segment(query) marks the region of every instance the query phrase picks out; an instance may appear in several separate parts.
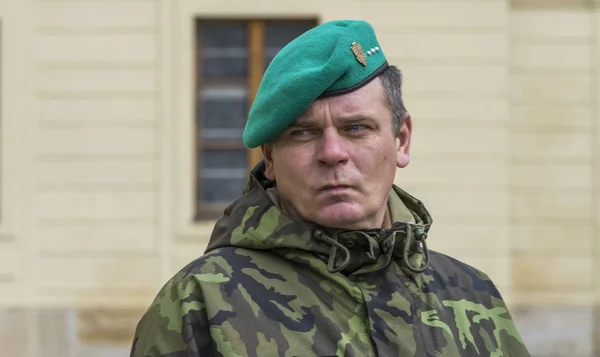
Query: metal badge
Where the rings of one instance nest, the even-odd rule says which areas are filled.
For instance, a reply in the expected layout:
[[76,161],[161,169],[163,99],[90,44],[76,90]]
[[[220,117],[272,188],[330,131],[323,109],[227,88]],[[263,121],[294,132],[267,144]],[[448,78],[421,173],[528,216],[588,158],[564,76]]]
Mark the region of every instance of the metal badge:
[[366,56],[362,47],[359,43],[355,42],[353,42],[351,48],[352,51],[358,62],[364,66],[368,65],[367,64],[367,61]]

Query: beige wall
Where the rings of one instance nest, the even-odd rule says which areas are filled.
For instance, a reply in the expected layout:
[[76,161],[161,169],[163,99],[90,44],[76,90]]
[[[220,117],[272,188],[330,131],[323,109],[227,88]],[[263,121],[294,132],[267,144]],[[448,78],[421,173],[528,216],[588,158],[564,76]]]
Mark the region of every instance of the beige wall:
[[30,155],[32,204],[28,217],[32,228],[29,237],[33,262],[31,277],[32,293],[40,304],[136,304],[154,291],[159,267],[156,263],[156,235],[158,179],[158,138],[159,52],[157,13],[157,1],[126,1],[117,3],[106,1],[61,2],[41,1],[29,3],[32,43],[30,99],[32,107],[29,128],[33,143]]
[[561,6],[540,6],[541,2],[515,1],[511,17],[511,120],[510,219],[513,290],[514,299],[525,311],[520,317],[531,347],[540,353],[589,356],[600,347],[597,343],[600,339],[600,315],[597,311],[600,298],[598,287],[600,256],[598,196],[600,167],[598,139],[600,133],[598,124],[598,45],[600,38],[597,7],[592,8],[593,3],[562,2]]
[[561,304],[594,304],[594,261],[597,257],[594,251],[599,242],[595,230],[598,223],[595,192],[598,188],[598,181],[594,180],[597,152],[594,146],[598,138],[597,90],[595,74],[598,70],[595,21],[593,13],[585,9],[577,9],[561,12],[535,9],[516,10],[511,17],[511,75],[513,86],[511,97],[511,193],[511,228],[515,292],[519,293],[519,300],[533,303],[544,301]]
[[[128,331],[159,288],[177,269],[202,253],[212,224],[192,225],[192,143],[193,107],[192,18],[198,15],[234,17],[311,15],[323,21],[340,18],[363,18],[373,23],[389,60],[404,70],[406,103],[415,121],[411,166],[398,172],[397,183],[424,201],[435,217],[429,246],[481,268],[493,277],[512,306],[528,340],[540,356],[563,350],[548,341],[548,336],[584,356],[591,356],[596,323],[592,309],[600,304],[600,280],[599,195],[598,52],[600,38],[599,13],[591,1],[572,2],[440,0],[422,1],[358,0],[306,1],[86,0],[0,0],[2,31],[2,168],[0,242],[0,306],[16,309],[0,315],[0,346],[16,339],[6,327],[18,320],[26,343],[11,343],[15,356],[91,355],[89,344],[118,325]],[[74,315],[70,310],[77,307],[95,309],[126,308],[131,313]],[[571,320],[580,321],[568,333],[552,327]],[[123,352],[129,337],[126,332],[119,334]],[[541,340],[535,332],[546,331],[546,340]],[[60,347],[46,348],[50,340]],[[34,308],[50,309],[38,314]]]

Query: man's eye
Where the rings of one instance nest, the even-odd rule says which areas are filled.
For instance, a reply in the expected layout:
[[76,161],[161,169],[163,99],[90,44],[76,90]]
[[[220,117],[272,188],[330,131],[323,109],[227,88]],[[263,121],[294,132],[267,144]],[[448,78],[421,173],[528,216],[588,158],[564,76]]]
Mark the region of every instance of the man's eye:
[[304,136],[309,134],[310,133],[309,130],[305,129],[301,129],[299,130],[295,130],[290,133],[291,136]]
[[368,128],[364,125],[352,125],[348,127],[349,132],[350,131],[358,131]]

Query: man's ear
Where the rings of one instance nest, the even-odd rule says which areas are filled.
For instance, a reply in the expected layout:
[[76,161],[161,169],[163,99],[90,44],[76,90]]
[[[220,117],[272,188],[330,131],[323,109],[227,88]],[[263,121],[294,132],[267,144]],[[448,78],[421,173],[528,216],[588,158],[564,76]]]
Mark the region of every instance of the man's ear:
[[410,160],[410,149],[412,130],[412,120],[410,114],[407,112],[404,118],[403,123],[396,138],[397,148],[397,166],[400,168],[404,168],[409,164]]
[[261,150],[264,158],[265,164],[265,175],[269,180],[274,181],[275,181],[275,176],[273,158],[273,152],[272,147],[269,143],[261,145]]

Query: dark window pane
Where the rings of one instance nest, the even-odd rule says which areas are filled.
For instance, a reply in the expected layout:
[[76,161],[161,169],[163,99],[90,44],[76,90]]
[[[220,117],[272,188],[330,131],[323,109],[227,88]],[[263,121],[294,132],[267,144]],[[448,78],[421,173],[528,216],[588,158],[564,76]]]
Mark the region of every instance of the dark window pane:
[[281,48],[314,26],[314,22],[296,21],[291,21],[289,22],[267,22],[265,28],[265,46],[268,48]]
[[212,204],[229,204],[242,195],[246,180],[244,179],[232,179],[228,180],[214,179],[204,179],[202,183],[202,197],[201,199],[203,203]]
[[212,141],[224,140],[231,141],[237,141],[241,142],[243,135],[243,129],[237,129],[235,128],[231,129],[226,128],[222,129],[203,129],[201,132],[201,140]]
[[247,25],[244,23],[214,23],[206,22],[201,25],[202,41],[202,48],[225,48],[238,47],[245,48],[247,45]]
[[247,174],[247,153],[244,148],[239,150],[204,150],[202,154],[202,161],[200,173],[201,196],[200,198],[202,202],[215,204],[222,203],[226,204],[229,203],[242,194],[245,186]]
[[292,22],[275,22],[267,23],[265,27],[265,53],[264,60],[266,69],[272,60],[283,47],[300,35],[315,26],[315,23],[307,21],[294,21]]
[[248,60],[246,57],[240,58],[230,58],[221,57],[217,58],[203,58],[203,69],[202,73],[204,78],[210,79],[221,78],[244,78],[248,76]]
[[241,139],[247,116],[248,110],[248,105],[247,90],[243,87],[237,87],[229,86],[227,87],[216,87],[204,88],[201,93],[201,111],[198,120],[202,139]]
[[[203,174],[206,170],[215,169],[227,169],[242,170],[241,177],[238,172],[237,178],[246,176],[245,171],[247,167],[247,153],[245,149],[228,149],[226,150],[203,150],[202,155],[202,170]],[[228,178],[225,176],[221,178]],[[202,175],[206,177],[208,175]]]
[[247,28],[245,24],[232,23],[228,24],[206,24],[201,27],[202,38],[200,52],[202,68],[202,75],[206,78],[245,78],[248,74],[248,48]]

